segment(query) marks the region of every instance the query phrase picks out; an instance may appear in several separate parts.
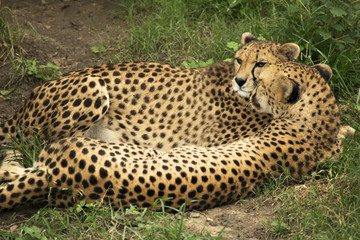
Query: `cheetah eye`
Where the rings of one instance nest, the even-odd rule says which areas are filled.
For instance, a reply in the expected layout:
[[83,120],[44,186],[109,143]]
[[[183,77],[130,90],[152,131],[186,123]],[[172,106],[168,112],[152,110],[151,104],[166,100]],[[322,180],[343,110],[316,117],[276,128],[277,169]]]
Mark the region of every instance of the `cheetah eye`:
[[238,58],[235,59],[240,66],[242,64],[242,60]]
[[257,62],[255,65],[255,67],[259,67],[260,68],[265,66],[266,64],[266,62]]

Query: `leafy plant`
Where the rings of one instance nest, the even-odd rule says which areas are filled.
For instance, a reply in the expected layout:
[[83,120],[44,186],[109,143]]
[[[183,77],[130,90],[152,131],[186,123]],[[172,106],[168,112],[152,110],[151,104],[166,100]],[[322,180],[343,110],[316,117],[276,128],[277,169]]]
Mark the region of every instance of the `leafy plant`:
[[32,226],[30,227],[24,227],[22,231],[23,231],[25,236],[29,236],[33,239],[46,240],[47,238],[41,235],[42,230],[38,227],[36,226]]
[[234,51],[234,52],[238,50],[241,46],[241,44],[237,42],[231,41],[232,42],[228,42],[226,46]]
[[44,81],[48,81],[53,79],[63,74],[60,70],[59,72],[59,67],[49,62],[45,65],[38,65],[38,62],[35,60],[26,60],[18,58],[17,60],[18,64],[15,68],[20,73],[22,77],[27,77],[31,79],[39,79]]
[[100,53],[104,53],[108,51],[107,50],[105,46],[101,45],[102,46],[95,46],[91,47],[91,51],[96,54]]
[[274,234],[281,234],[285,233],[289,230],[289,226],[284,222],[277,220],[275,220],[271,222],[270,225],[272,228],[273,235]]
[[0,90],[0,99],[7,100],[11,99],[10,98],[10,97],[9,95],[13,93],[15,90],[13,87],[12,89],[6,90]]

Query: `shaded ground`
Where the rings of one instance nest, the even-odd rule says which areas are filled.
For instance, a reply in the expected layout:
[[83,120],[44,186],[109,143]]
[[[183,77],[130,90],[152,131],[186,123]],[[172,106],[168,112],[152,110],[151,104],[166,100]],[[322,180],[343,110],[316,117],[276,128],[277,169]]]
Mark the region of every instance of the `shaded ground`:
[[[117,19],[116,24],[113,23],[114,17],[113,13],[114,5],[110,0],[94,1],[87,1],[81,0],[77,1],[65,0],[47,0],[43,5],[40,0],[5,0],[0,2],[1,7],[10,7],[17,19],[19,23],[25,30],[25,35],[22,46],[26,52],[25,59],[37,60],[41,64],[45,64],[51,62],[60,67],[60,71],[64,73],[71,71],[80,69],[84,67],[96,65],[103,62],[90,51],[91,47],[99,45],[104,38],[105,40],[108,34],[116,36],[123,35],[119,23],[121,20]],[[10,100],[18,106],[27,98],[34,86],[40,83],[27,83],[23,85],[16,83],[17,98]],[[11,76],[11,64],[0,64],[0,90],[7,84]],[[14,112],[15,106],[9,108],[8,102],[0,101],[0,117],[9,116]]]
[[[36,0],[4,0],[0,2],[1,7],[10,7],[16,16],[20,25],[25,25],[25,37],[22,45],[27,53],[24,59],[37,59],[42,65],[51,62],[57,65],[63,73],[106,62],[96,56],[91,52],[90,47],[101,45],[101,41],[110,34],[116,37],[126,38],[124,31],[126,24],[120,16],[113,16],[114,6],[111,0],[98,1],[92,0],[48,0],[44,1]],[[188,213],[190,221],[188,227],[200,232],[204,227],[215,236],[226,226],[223,236],[227,239],[238,239],[242,238],[257,239],[272,239],[266,232],[262,221],[271,219],[276,207],[270,202],[261,202],[257,199],[250,199],[239,204],[225,206],[201,212],[192,212]],[[0,100],[0,120],[11,116],[30,94],[31,90],[40,83],[21,82],[15,84],[16,90],[16,95],[11,97],[10,101]],[[20,224],[35,213],[36,209],[26,207],[17,210],[0,213],[0,229],[7,229],[16,230]],[[3,63],[0,67],[0,90],[7,84],[10,78],[10,66]],[[14,223],[9,227],[9,218],[15,218]]]

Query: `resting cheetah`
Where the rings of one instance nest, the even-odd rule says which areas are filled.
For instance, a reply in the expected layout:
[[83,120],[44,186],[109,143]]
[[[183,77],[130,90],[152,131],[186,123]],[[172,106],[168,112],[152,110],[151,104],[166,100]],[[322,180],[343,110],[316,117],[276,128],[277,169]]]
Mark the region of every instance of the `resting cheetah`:
[[131,204],[149,208],[157,198],[167,198],[165,205],[177,208],[187,202],[187,209],[206,209],[232,202],[252,194],[255,186],[261,185],[269,175],[275,175],[287,168],[293,177],[298,178],[316,169],[317,162],[341,152],[341,146],[337,136],[339,131],[339,112],[334,95],[327,83],[333,73],[327,65],[316,65],[312,68],[296,63],[289,63],[268,64],[262,68],[255,69],[256,84],[249,84],[242,89],[249,101],[250,106],[258,113],[272,114],[272,118],[262,130],[253,135],[228,144],[216,147],[186,146],[172,149],[164,154],[153,149],[131,144],[116,144],[93,139],[79,137],[67,138],[48,145],[42,152],[34,167],[17,173],[2,172],[0,179],[12,181],[0,187],[0,209],[7,209],[19,205],[47,201],[59,207],[71,206],[83,200],[90,202],[98,201],[118,207],[127,207]]
[[123,63],[90,68],[71,73],[34,89],[28,101],[17,111],[15,115],[0,126],[0,144],[10,136],[17,136],[17,125],[26,133],[30,133],[37,128],[41,138],[46,139],[50,142],[66,137],[75,136],[85,136],[111,142],[132,143],[165,151],[175,147],[186,145],[213,146],[230,142],[255,133],[271,120],[269,115],[254,113],[247,105],[246,101],[232,90],[231,83],[233,77],[239,81],[253,80],[252,71],[267,62],[290,61],[296,60],[299,54],[299,47],[293,43],[281,44],[269,41],[259,41],[249,33],[243,33],[241,41],[243,45],[235,54],[235,63],[219,63],[200,69],[182,69],[156,63]]

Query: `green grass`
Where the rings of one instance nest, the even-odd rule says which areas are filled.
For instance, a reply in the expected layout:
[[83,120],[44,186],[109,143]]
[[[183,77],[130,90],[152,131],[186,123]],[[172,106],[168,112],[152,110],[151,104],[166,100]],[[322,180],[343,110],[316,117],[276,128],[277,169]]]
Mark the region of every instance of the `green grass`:
[[[11,9],[5,7],[0,9],[0,55],[1,65],[9,64],[14,72],[9,76],[11,78],[8,83],[3,87],[7,88],[12,86],[14,82],[19,81],[23,79],[29,79],[31,80],[36,79],[46,81],[53,79],[62,74],[59,70],[59,67],[49,62],[45,64],[38,64],[37,60],[32,60],[24,59],[25,51],[22,46],[22,42],[24,38],[24,28],[18,24],[17,18],[13,13]],[[0,93],[3,97],[5,94]]]
[[9,58],[15,58],[15,56],[20,56],[25,52],[21,45],[24,35],[23,29],[18,25],[16,17],[13,15],[12,11],[8,8],[0,8],[0,47],[1,45],[0,52],[0,59],[5,62]]
[[41,139],[36,132],[35,132],[30,135],[32,137],[26,137],[20,129],[18,129],[18,137],[11,137],[11,143],[8,143],[1,146],[0,153],[10,151],[14,154],[13,155],[11,161],[16,161],[22,166],[27,168],[33,166],[40,153],[42,149],[46,147],[47,141]]
[[[121,5],[123,14],[128,14],[128,40],[117,45],[117,47],[123,50],[109,58],[113,62],[141,60],[166,62],[179,67],[184,60],[203,60],[214,59],[215,62],[233,57],[234,52],[225,45],[231,41],[239,41],[242,33],[248,31],[258,36],[262,36],[269,40],[284,42],[296,42],[302,50],[301,61],[310,65],[322,62],[330,65],[335,73],[331,85],[335,92],[342,97],[349,98],[360,85],[360,56],[359,51],[360,30],[360,3],[356,0],[346,4],[341,1],[314,1],[306,0],[276,1],[272,0],[262,1],[224,1],[202,0],[184,1],[180,0],[170,1],[163,0],[153,1],[148,0],[139,2],[127,1]],[[235,3],[232,8],[227,2]]]
[[232,40],[239,41],[242,33],[246,28],[236,24],[232,24],[232,28],[228,28],[225,15],[217,15],[216,7],[210,3],[214,1],[184,1],[180,0],[170,1],[161,0],[159,1],[144,1],[140,2],[128,1],[122,4],[122,12],[128,14],[128,27],[129,41],[123,42],[118,47],[122,49],[117,55],[113,56],[113,61],[138,60],[165,62],[178,66],[185,60],[206,60],[212,58],[216,61],[220,61],[233,56],[234,52],[226,47],[227,42]]
[[[18,22],[11,9],[4,7],[6,8],[0,8],[0,59],[1,63],[0,66],[8,65],[13,66],[11,65],[15,62],[15,58],[20,58],[25,54],[25,50],[22,47],[22,43],[24,36],[24,32],[23,28],[19,26]],[[5,84],[4,88],[10,87],[18,78],[16,74],[12,74],[11,79]],[[4,94],[0,93],[0,100]]]
[[319,171],[308,177],[305,177],[303,181],[297,184],[293,179],[286,174],[278,178],[275,178],[266,183],[260,194],[260,201],[270,200],[277,204],[277,210],[274,219],[264,224],[270,233],[275,237],[286,239],[358,239],[360,235],[360,162],[359,164],[360,155],[359,132],[355,137],[347,138],[344,145],[344,152],[341,158],[325,160],[319,167]]
[[[49,208],[45,207],[41,209],[29,219],[21,225],[20,231],[11,232],[0,229],[0,235],[5,239],[97,239],[169,239],[216,239],[221,236],[211,237],[209,233],[203,233],[204,236],[186,231],[185,226],[187,220],[185,219],[184,208],[179,210],[175,214],[171,214],[163,212],[156,212],[149,209],[140,209],[133,207],[123,210],[114,210],[99,204],[86,204],[83,202],[74,208],[64,209]],[[9,225],[13,225],[11,219]]]
[[[286,175],[271,181],[259,192],[260,198],[277,203],[278,209],[273,220],[265,223],[272,236],[287,239],[360,239],[360,64],[360,1],[320,0],[280,0],[251,1],[235,0],[176,0],[172,1],[158,0],[130,1],[119,1],[115,15],[126,16],[127,26],[127,39],[119,41],[110,40],[101,42],[88,51],[108,56],[108,62],[135,61],[155,61],[178,66],[198,67],[212,61],[216,62],[233,57],[234,50],[226,46],[230,42],[238,42],[243,32],[249,31],[266,39],[282,42],[296,42],[301,48],[301,62],[310,65],[318,63],[327,63],[333,70],[334,75],[330,84],[341,105],[343,124],[349,124],[357,130],[357,134],[352,138],[345,139],[344,152],[340,159],[324,161],[320,167],[320,171],[297,185]],[[44,208],[20,226],[20,232],[0,231],[0,235],[10,238],[29,239],[43,237],[65,239],[86,238],[123,239],[127,238],[146,239],[188,239],[211,238],[193,235],[183,230],[183,212],[179,212],[177,216],[145,210],[132,209],[124,212],[101,207],[95,204],[67,210]],[[6,54],[11,55],[14,49],[21,49],[21,30],[14,28],[13,34],[8,34],[15,41],[4,40],[11,46]],[[8,29],[3,21],[0,30]],[[0,31],[1,36],[6,36],[6,31]]]
[[[155,2],[151,1],[142,1],[142,3],[127,1],[128,25],[129,40],[116,46],[125,49],[121,54],[111,56],[110,61],[127,61],[140,60],[165,62],[180,67],[185,59],[185,66],[197,67],[208,61],[221,61],[232,57],[234,51],[226,47],[227,42],[239,41],[241,34],[247,31],[270,40],[297,43],[301,49],[300,61],[309,65],[324,63],[330,65],[334,74],[330,84],[338,99],[342,110],[343,123],[348,124],[360,131],[360,104],[359,100],[360,78],[360,1],[310,1],[304,0],[282,1],[195,1],[171,1],[160,0]],[[359,191],[360,173],[360,136],[358,132],[355,137],[346,140],[344,144],[344,153],[340,159],[325,161],[320,167],[321,171],[303,182],[305,190],[300,185],[294,186],[294,180],[287,175],[272,181],[262,189],[263,197],[272,199],[280,205],[274,220],[266,224],[270,233],[281,238],[306,239],[357,239],[360,235],[360,195]],[[231,8],[228,2],[235,3]]]

